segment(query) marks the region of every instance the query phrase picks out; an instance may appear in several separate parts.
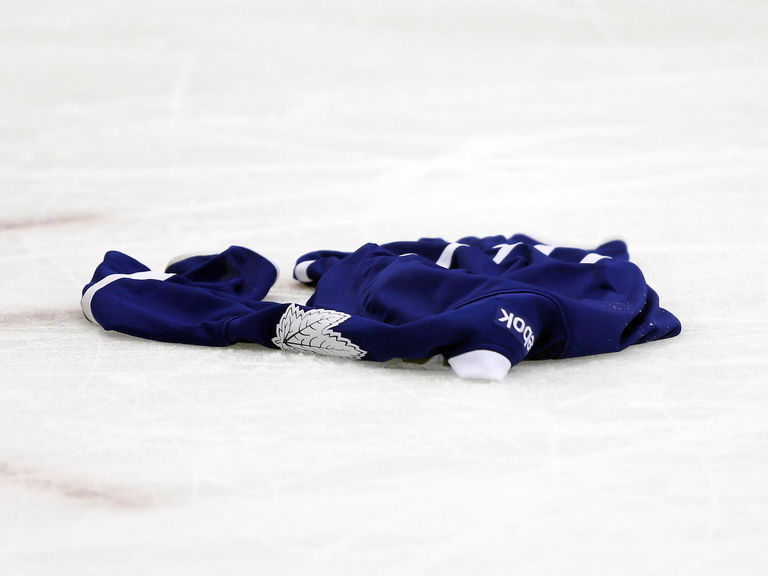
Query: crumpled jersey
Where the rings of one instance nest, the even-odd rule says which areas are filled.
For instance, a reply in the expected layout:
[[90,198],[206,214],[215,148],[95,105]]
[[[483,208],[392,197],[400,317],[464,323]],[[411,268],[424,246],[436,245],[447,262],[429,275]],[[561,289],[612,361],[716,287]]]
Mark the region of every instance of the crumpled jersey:
[[647,284],[639,268],[630,262],[625,243],[616,240],[592,250],[546,246],[524,235],[483,237],[468,237],[452,243],[439,239],[364,245],[354,252],[315,251],[298,258],[293,277],[316,288],[306,305],[263,301],[278,273],[267,259],[243,247],[231,247],[220,254],[183,257],[172,262],[163,273],[154,272],[125,254],[110,251],[83,292],[82,305],[86,316],[106,329],[157,340],[219,346],[248,341],[274,348],[370,361],[417,360],[442,355],[460,377],[500,379],[521,360],[561,358],[619,351],[631,345],[674,336],[680,332],[680,322],[659,304],[658,296]]

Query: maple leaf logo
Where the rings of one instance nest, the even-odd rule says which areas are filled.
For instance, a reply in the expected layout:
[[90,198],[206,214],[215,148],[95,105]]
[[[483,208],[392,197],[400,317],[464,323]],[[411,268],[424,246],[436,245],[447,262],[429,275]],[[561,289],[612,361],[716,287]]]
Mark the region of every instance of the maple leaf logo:
[[320,309],[303,310],[292,303],[285,311],[276,327],[276,336],[271,340],[279,349],[338,357],[357,359],[363,358],[367,353],[349,340],[331,329],[347,320],[350,316],[344,313],[332,310]]

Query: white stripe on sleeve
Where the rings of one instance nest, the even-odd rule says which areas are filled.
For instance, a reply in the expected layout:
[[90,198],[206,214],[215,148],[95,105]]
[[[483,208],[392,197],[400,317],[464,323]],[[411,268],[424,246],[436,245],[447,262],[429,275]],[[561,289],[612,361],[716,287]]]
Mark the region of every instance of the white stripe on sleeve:
[[590,253],[583,257],[580,263],[585,264],[592,264],[597,262],[603,259],[610,259],[611,257],[594,253]]
[[436,263],[439,266],[447,269],[451,267],[454,252],[460,247],[467,246],[466,244],[456,243],[449,243],[444,249],[441,254]]
[[553,246],[541,244],[538,244],[533,247],[536,249],[540,252],[548,256],[558,247],[554,246]]
[[308,275],[307,271],[310,265],[316,261],[314,260],[307,260],[309,261],[304,261],[297,264],[294,269],[294,275],[296,279],[300,282],[307,284],[314,282]]
[[81,298],[81,305],[83,312],[88,320],[98,324],[93,315],[92,308],[92,301],[97,292],[113,282],[121,279],[148,280],[164,280],[174,275],[150,270],[146,271],[129,274],[113,274],[105,277],[88,288]]
[[499,249],[496,255],[494,256],[493,261],[498,264],[501,264],[504,260],[512,251],[516,247],[522,244],[522,241],[514,244],[500,244],[493,247]]

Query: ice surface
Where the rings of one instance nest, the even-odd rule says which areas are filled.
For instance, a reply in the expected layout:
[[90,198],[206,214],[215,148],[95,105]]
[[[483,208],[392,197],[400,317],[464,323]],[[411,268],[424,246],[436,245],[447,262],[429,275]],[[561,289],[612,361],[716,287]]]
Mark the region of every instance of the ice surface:
[[[768,117],[768,5],[763,1],[395,1],[4,1],[0,18],[0,556],[1,575],[467,575],[761,575],[768,572],[768,383],[766,372]],[[621,236],[668,308],[685,323],[682,337],[600,357],[519,365],[500,384],[461,381],[443,366],[380,365],[307,357],[246,346],[209,349],[144,341],[97,330],[79,313],[79,293],[107,249],[121,249],[157,268],[178,253],[243,244],[266,254],[284,270],[271,297],[299,302],[310,294],[288,275],[295,256],[316,248],[353,249],[365,241],[523,232],[550,243],[589,246]]]

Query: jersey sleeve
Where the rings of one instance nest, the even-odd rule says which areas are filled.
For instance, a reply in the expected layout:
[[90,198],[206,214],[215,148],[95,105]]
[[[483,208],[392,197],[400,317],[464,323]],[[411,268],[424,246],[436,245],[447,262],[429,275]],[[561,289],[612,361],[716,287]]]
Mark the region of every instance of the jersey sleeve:
[[252,341],[270,346],[271,328],[286,306],[260,301],[276,277],[275,267],[260,255],[239,247],[233,247],[220,254],[197,257],[174,263],[163,272],[153,271],[128,255],[115,251],[108,252],[83,291],[81,305],[85,317],[105,329],[160,341],[216,346],[226,346],[244,337],[230,333],[228,326],[233,319],[249,316],[253,319],[252,326],[258,325],[263,328],[248,334]]

